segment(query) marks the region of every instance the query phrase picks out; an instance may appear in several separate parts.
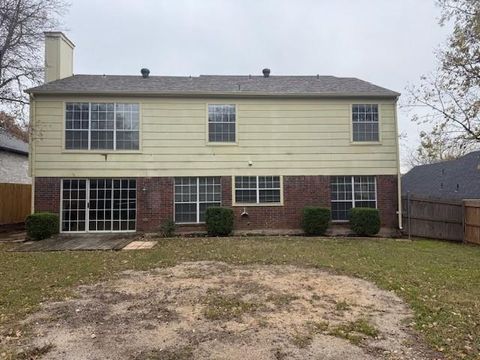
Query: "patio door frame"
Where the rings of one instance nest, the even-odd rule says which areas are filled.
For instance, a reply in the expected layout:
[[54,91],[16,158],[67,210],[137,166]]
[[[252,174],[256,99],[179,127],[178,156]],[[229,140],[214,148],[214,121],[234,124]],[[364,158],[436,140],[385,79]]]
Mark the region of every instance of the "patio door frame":
[[[98,233],[131,233],[136,232],[137,218],[138,201],[137,190],[135,193],[135,230],[113,230],[113,226],[111,230],[90,230],[89,226],[90,222],[90,183],[91,179],[102,179],[106,180],[108,179],[112,180],[112,185],[114,180],[124,180],[126,179],[131,180],[131,178],[60,178],[60,212],[59,231],[60,233],[71,234]],[[85,231],[63,231],[63,186],[64,180],[86,180],[86,185],[85,189],[86,193],[85,198]],[[113,218],[113,200],[114,196],[113,192],[114,190],[112,187],[112,192],[111,196],[112,202],[111,209]]]

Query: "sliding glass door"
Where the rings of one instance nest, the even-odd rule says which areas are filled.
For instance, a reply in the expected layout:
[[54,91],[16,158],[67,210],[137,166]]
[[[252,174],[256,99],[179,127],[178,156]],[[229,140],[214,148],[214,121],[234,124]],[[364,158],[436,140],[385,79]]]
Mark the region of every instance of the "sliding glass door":
[[62,232],[82,232],[86,231],[87,193],[87,180],[83,179],[66,179],[62,181],[62,197],[61,228]]
[[63,179],[62,184],[62,232],[94,232],[127,231],[135,231],[136,227],[136,179]]

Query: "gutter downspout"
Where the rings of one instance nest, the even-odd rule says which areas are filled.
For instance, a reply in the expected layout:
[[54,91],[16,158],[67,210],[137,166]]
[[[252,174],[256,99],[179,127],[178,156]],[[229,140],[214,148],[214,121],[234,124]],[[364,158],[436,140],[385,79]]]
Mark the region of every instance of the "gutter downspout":
[[397,164],[397,197],[398,207],[397,211],[398,217],[398,226],[399,230],[403,230],[402,208],[401,185],[401,181],[400,158],[399,135],[398,124],[397,109],[398,97],[395,101],[395,106],[394,117],[396,129],[396,142]]
[[35,100],[32,92],[30,95],[30,110],[29,139],[29,174],[32,179],[31,194],[31,213],[34,213],[35,205],[35,170],[34,166],[35,162],[35,145],[34,143],[35,139],[34,135],[35,129]]

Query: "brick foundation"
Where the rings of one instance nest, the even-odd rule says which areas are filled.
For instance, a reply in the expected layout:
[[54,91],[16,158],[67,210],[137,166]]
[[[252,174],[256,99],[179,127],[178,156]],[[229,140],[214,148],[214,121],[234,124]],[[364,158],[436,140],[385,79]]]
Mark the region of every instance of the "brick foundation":
[[[242,231],[269,230],[284,231],[300,229],[302,209],[306,206],[315,206],[330,207],[330,178],[326,176],[283,176],[284,206],[237,206],[233,207],[235,214],[235,230]],[[150,178],[137,178],[137,231],[157,231],[164,222],[173,218],[174,206],[174,179],[170,177],[154,177]],[[380,211],[382,227],[397,228],[397,176],[379,175],[377,179],[377,205]],[[47,211],[59,213],[60,209],[60,178],[36,177],[35,182],[35,211]],[[228,176],[221,179],[222,187],[222,206],[232,207],[232,178]],[[204,231],[204,225],[183,225],[178,227],[179,232]],[[240,216],[245,207],[249,217]]]

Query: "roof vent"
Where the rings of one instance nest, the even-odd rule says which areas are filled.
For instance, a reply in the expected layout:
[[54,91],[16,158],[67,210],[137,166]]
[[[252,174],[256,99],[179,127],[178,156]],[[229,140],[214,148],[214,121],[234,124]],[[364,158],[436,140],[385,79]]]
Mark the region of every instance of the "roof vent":
[[270,70],[271,69],[265,68],[262,70],[264,78],[268,78],[270,75]]
[[142,68],[141,71],[142,77],[144,78],[148,78],[150,73],[150,70],[146,68]]

